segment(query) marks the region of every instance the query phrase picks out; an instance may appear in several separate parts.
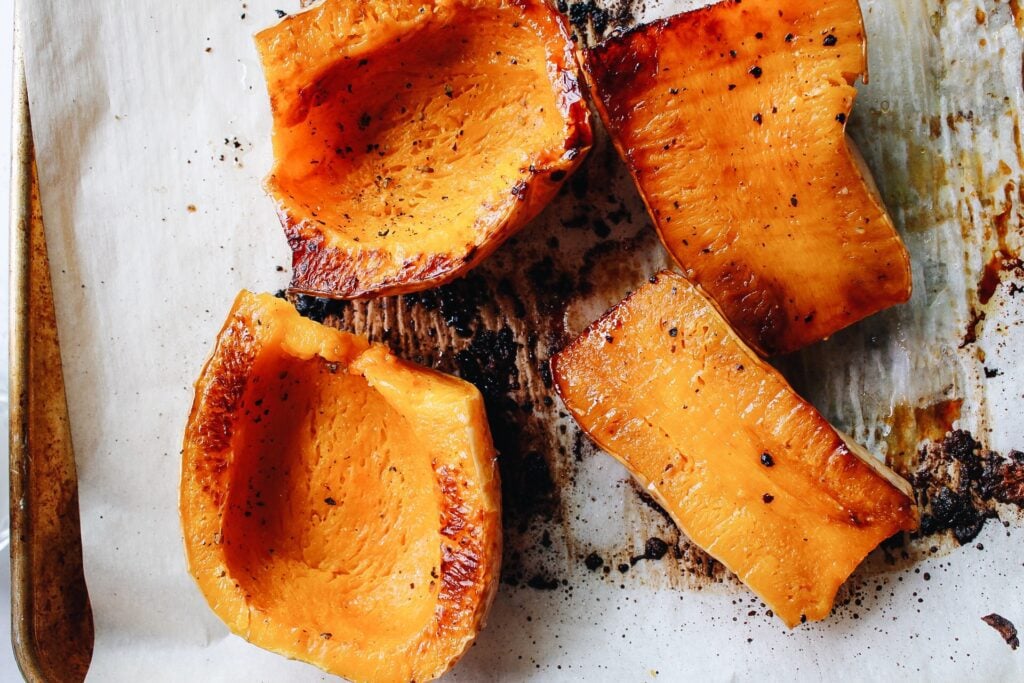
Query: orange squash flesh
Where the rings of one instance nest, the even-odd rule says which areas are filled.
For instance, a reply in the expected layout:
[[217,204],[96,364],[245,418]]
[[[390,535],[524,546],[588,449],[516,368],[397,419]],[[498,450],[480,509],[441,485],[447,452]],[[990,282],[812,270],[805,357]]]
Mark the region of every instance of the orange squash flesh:
[[663,242],[688,277],[709,294],[747,343],[764,354],[789,352],[822,339],[868,315],[908,299],[912,288],[908,255],[845,128],[855,96],[854,80],[866,71],[864,27],[857,0],[748,0],[723,2],[642,27],[611,39],[590,52],[585,63],[597,107],[642,193]]
[[569,34],[561,18],[542,0],[430,0],[423,2],[327,0],[258,34],[256,40],[265,72],[273,112],[275,165],[265,185],[276,200],[293,255],[293,291],[348,299],[430,288],[465,273],[539,212],[584,157],[591,144],[589,114],[577,83],[578,67]]
[[794,393],[782,377],[744,344],[701,292],[678,274],[663,272],[604,316],[552,360],[555,386],[569,412],[600,446],[623,463],[671,515],[684,533],[736,574],[788,625],[827,617],[838,588],[869,552],[888,536],[917,526],[917,512],[909,485],[855,445],[846,442],[817,411]]
[[495,457],[480,393],[469,383],[398,360],[383,347],[302,318],[289,303],[271,296],[241,293],[196,386],[196,398],[186,431],[181,482],[181,514],[189,567],[211,608],[233,631],[253,643],[356,681],[430,680],[444,673],[472,643],[495,594],[501,554],[500,497]]

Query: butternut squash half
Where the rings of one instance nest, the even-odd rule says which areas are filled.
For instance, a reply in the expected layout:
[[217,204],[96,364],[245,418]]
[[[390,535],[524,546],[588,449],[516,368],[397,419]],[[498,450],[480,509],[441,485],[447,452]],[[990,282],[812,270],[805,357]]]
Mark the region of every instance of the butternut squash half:
[[787,353],[824,338],[877,311],[907,300],[912,290],[909,257],[856,150],[844,133],[856,92],[853,83],[866,69],[864,28],[857,0],[730,0],[642,27],[611,39],[589,52],[586,64],[596,104],[642,194],[664,244],[690,280],[702,286],[748,344],[764,354]]
[[858,446],[846,441],[817,411],[794,393],[785,380],[742,342],[706,297],[684,278],[666,270],[614,308],[552,360],[555,386],[569,412],[600,446],[623,463],[669,513],[688,537],[730,569],[790,627],[804,619],[819,620],[828,616],[838,588],[872,548],[895,533],[917,527],[917,511],[909,485]]
[[427,289],[466,273],[539,212],[584,157],[591,144],[589,113],[578,84],[578,65],[566,25],[544,0],[429,0],[413,3],[396,0],[327,0],[258,34],[256,40],[265,72],[273,113],[275,165],[265,185],[274,198],[293,254],[292,290],[329,297],[357,298]]
[[189,568],[213,611],[235,632],[254,644],[356,681],[417,681],[439,677],[464,653],[480,628],[496,590],[501,554],[500,492],[494,453],[481,395],[467,382],[398,360],[384,347],[301,318],[289,303],[271,296],[241,292],[198,381],[184,442],[180,508]]

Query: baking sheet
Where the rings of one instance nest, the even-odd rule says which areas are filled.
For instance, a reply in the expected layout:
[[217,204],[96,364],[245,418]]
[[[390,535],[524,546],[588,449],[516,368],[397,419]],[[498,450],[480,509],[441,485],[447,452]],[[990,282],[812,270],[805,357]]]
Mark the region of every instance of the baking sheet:
[[16,37],[13,141],[10,306],[11,337],[10,362],[10,457],[10,587],[11,641],[17,665],[28,682],[55,680],[71,682],[83,680],[88,669],[93,643],[92,617],[83,573],[75,457],[72,448],[50,274],[29,117],[20,32]]
[[[85,568],[96,622],[93,680],[322,680],[318,670],[259,650],[226,633],[186,574],[176,508],[180,442],[194,378],[239,287],[273,291],[287,284],[288,249],[260,180],[270,165],[270,116],[251,35],[294,7],[267,2],[169,3],[115,1],[69,5],[42,0],[23,6],[28,77],[71,420],[79,466]],[[665,261],[637,197],[611,147],[601,135],[589,161],[548,211],[465,281],[438,293],[343,307],[302,302],[308,311],[385,340],[412,358],[458,372],[482,385],[499,436],[509,509],[504,581],[487,629],[451,677],[456,680],[677,679],[681,672],[709,680],[826,678],[838,671],[858,679],[1021,680],[1023,660],[980,618],[994,611],[1023,626],[1020,517],[1015,506],[985,502],[1006,524],[991,520],[964,546],[940,532],[878,551],[850,581],[831,620],[788,631],[727,573],[692,547],[637,492],[622,469],[587,443],[548,402],[543,365],[555,348]],[[913,255],[915,299],[778,365],[825,414],[905,471],[922,470],[921,488],[947,487],[954,443],[941,441],[948,427],[961,427],[999,454],[1023,445],[1020,280],[1022,153],[1021,10],[1016,1],[867,0],[863,5],[870,37],[871,83],[863,89],[851,125]],[[696,2],[652,2],[566,9],[590,25],[659,17]],[[661,560],[641,559],[651,537],[673,549]],[[935,441],[921,459],[920,439]]]

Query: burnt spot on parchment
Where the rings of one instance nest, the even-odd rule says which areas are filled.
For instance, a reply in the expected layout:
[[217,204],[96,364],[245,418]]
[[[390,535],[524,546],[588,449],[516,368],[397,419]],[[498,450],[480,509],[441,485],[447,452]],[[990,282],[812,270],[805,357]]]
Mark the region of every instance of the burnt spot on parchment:
[[911,460],[892,463],[899,473],[912,484],[921,513],[921,526],[910,541],[948,533],[961,545],[973,541],[989,519],[999,519],[1000,511],[1008,507],[1020,510],[1024,503],[1024,453],[1013,451],[1005,455],[986,449],[966,430],[953,430],[940,440],[925,443]]
[[641,16],[647,6],[645,0],[587,0],[578,1],[570,0],[558,0],[555,4],[558,11],[568,18],[577,36],[588,44],[592,45],[614,32],[626,29],[636,24],[636,17]]
[[[299,294],[289,298],[300,315],[321,323],[324,323],[327,318],[340,316],[349,302],[345,300],[339,300]],[[288,298],[283,291],[278,294],[283,298]]]
[[470,337],[482,321],[480,311],[488,291],[488,286],[478,274],[470,274],[469,276],[438,288],[405,295],[406,300],[411,304],[420,306],[428,311],[436,311],[446,325],[462,337]]
[[1013,623],[1004,617],[996,613],[992,613],[982,617],[983,621],[997,631],[1011,649],[1016,650],[1020,646],[1017,630]]
[[976,342],[981,325],[986,320],[988,304],[1004,281],[1011,281],[1009,292],[1012,297],[1019,288],[1018,282],[1024,279],[1024,261],[1019,253],[1011,246],[1009,236],[1024,229],[1021,206],[1024,201],[1024,195],[1017,185],[1019,181],[1010,180],[1003,186],[1002,210],[991,214],[990,230],[986,232],[988,242],[985,246],[987,257],[981,270],[976,288],[969,300],[970,306],[968,323],[960,346],[963,348]]

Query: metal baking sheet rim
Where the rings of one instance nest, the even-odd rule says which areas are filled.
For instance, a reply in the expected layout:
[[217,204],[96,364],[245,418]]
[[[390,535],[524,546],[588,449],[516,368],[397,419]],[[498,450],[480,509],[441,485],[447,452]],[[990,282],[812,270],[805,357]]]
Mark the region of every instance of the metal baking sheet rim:
[[27,452],[25,413],[28,368],[27,359],[28,336],[26,323],[28,316],[27,288],[29,212],[31,185],[32,144],[21,42],[21,31],[15,18],[15,90],[13,100],[10,248],[10,299],[9,304],[10,326],[9,370],[10,384],[10,438],[11,600],[11,636],[16,662],[28,681],[44,681],[31,631],[32,596],[28,554],[23,531],[30,522],[24,503],[27,485],[25,467]]
[[[32,269],[42,263],[48,268],[45,252],[32,250],[33,210],[33,192],[38,184],[34,171],[34,153],[23,49],[23,34],[16,5],[14,27],[14,90],[12,99],[11,204],[9,246],[10,251],[9,348],[10,405],[9,424],[11,607],[11,642],[16,662],[25,680],[32,683],[54,680],[47,673],[35,628],[38,616],[35,603],[46,577],[37,576],[33,569],[31,531],[36,520],[33,513],[40,508],[31,493],[30,392],[32,388],[30,354],[32,347],[33,300],[30,291]],[[63,672],[85,675],[93,645],[87,591],[82,580],[89,628],[89,642],[78,642],[68,650],[77,648],[85,653],[84,669],[78,656]],[[72,458],[66,465],[74,469],[73,454],[67,432],[53,431],[50,436],[64,439],[61,443],[49,442],[48,454]],[[44,401],[57,400],[64,404],[63,381],[35,387],[46,394]],[[74,514],[74,531],[80,539],[79,520]],[[75,501],[77,507],[77,482],[72,480]],[[78,572],[82,568],[79,549]]]
[[15,90],[13,100],[12,162],[11,169],[10,276],[9,314],[10,318],[9,374],[10,380],[10,439],[11,601],[11,638],[17,665],[28,681],[44,681],[31,630],[32,599],[30,565],[24,531],[31,522],[25,506],[27,443],[25,406],[28,378],[27,349],[28,345],[27,318],[28,241],[31,182],[32,144],[21,42],[21,31],[15,18]]

